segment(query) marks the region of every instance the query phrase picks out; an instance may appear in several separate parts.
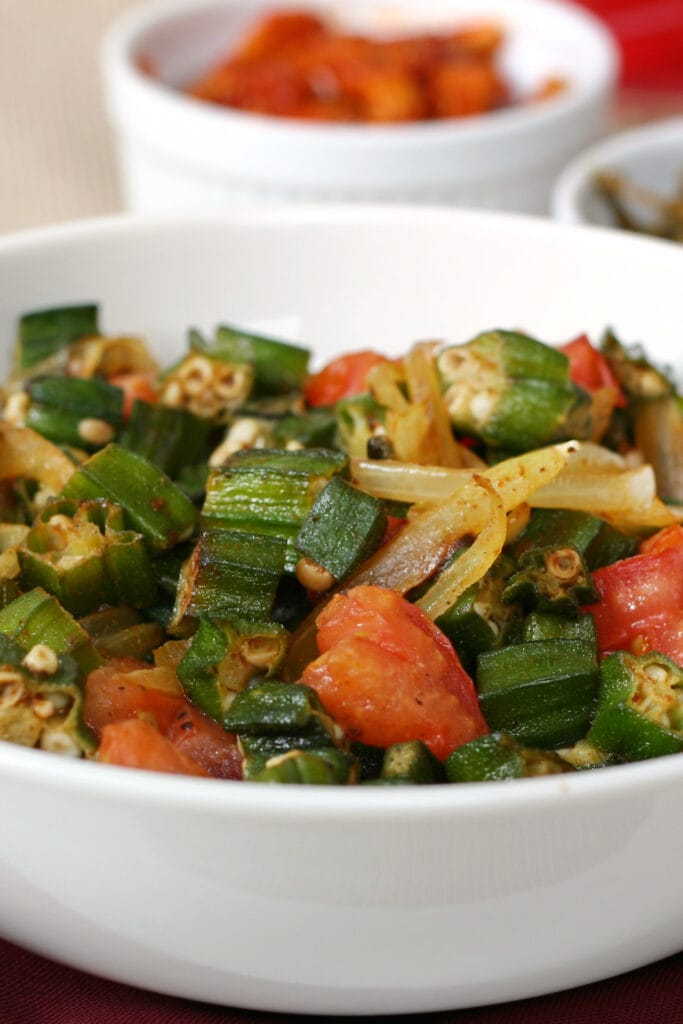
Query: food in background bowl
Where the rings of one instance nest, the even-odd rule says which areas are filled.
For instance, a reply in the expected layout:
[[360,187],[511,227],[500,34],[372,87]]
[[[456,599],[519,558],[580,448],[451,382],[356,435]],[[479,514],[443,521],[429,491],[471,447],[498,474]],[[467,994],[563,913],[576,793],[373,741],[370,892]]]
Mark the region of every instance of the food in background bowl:
[[[391,123],[461,117],[500,109],[514,102],[511,83],[500,67],[499,54],[504,32],[494,24],[471,25],[438,33],[383,38],[344,31],[314,12],[302,11],[281,11],[264,17],[228,55],[188,88],[189,95],[217,104],[253,112],[318,121]],[[567,86],[565,82],[557,78],[540,81],[527,100],[554,95]]]
[[520,332],[489,330],[462,344],[418,343],[399,359],[367,351],[345,354],[311,375],[305,348],[223,325],[210,340],[194,330],[182,360],[158,373],[143,342],[100,334],[96,306],[69,306],[24,314],[0,428],[2,480],[0,590],[0,739],[111,764],[255,782],[394,785],[514,779],[610,765],[683,751],[683,648],[679,624],[683,588],[671,585],[683,568],[683,420],[675,385],[666,375],[608,333],[599,351],[582,335],[559,350]]
[[642,186],[638,182],[607,170],[596,173],[594,180],[595,189],[609,210],[617,225],[626,230],[647,234],[674,241],[683,241],[683,184],[676,195],[668,196],[660,194]]

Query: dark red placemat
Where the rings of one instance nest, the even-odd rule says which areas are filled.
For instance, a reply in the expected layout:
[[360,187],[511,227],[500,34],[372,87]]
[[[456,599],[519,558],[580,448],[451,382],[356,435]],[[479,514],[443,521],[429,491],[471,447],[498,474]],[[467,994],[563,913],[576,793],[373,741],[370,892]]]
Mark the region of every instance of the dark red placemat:
[[[315,1018],[236,1010],[162,996],[100,979],[57,964],[0,940],[0,1024],[272,1024],[287,1024],[296,1020],[313,1021],[327,1020],[357,1022],[376,1018]],[[426,1024],[681,1024],[683,1020],[683,953],[639,970],[615,978],[562,993],[500,1006],[413,1016],[378,1018],[384,1021],[420,1021]]]

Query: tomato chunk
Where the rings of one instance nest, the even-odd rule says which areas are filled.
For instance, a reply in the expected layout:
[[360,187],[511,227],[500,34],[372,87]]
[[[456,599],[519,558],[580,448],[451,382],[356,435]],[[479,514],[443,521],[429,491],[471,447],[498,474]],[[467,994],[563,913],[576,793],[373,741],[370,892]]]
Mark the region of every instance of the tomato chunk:
[[666,654],[683,666],[683,542],[649,551],[614,563],[593,573],[593,580],[600,595],[600,602],[585,609],[594,615],[600,653],[604,655],[620,650],[628,650],[638,654],[653,650]]
[[600,351],[593,346],[586,335],[582,335],[559,348],[569,359],[571,381],[591,393],[604,388],[614,389],[614,406],[622,407],[626,406],[626,400],[607,361]]
[[122,389],[124,393],[123,420],[129,419],[134,403],[138,399],[151,403],[157,403],[158,397],[153,382],[154,378],[152,374],[129,372],[115,375],[109,378],[109,383]]
[[133,659],[111,661],[90,673],[85,687],[84,718],[88,725],[98,736],[107,724],[138,717],[142,714],[154,720],[161,731],[167,729],[184,706],[186,702],[179,689],[175,694],[164,691],[161,687],[143,686],[138,680],[142,671],[146,677],[155,678],[150,667]]
[[178,749],[152,725],[140,719],[130,719],[104,726],[99,749],[99,761],[103,763],[170,773],[200,776],[209,776],[204,768]]
[[420,739],[441,759],[460,745],[486,733],[488,729],[479,708],[475,689],[447,638],[420,610],[393,591],[373,586],[362,586],[335,596],[318,617],[318,646],[321,656],[306,667],[301,681],[315,689],[327,710],[352,739],[383,747],[399,742]]
[[386,357],[368,350],[361,350],[338,358],[329,363],[319,372],[310,376],[305,384],[304,393],[307,404],[311,407],[318,407],[331,405],[343,398],[351,397],[367,391],[367,376],[374,367],[388,361]]
[[237,745],[237,739],[235,735],[226,731],[220,724],[186,702],[164,733],[176,748],[201,766],[212,776],[225,779],[242,779],[242,756]]

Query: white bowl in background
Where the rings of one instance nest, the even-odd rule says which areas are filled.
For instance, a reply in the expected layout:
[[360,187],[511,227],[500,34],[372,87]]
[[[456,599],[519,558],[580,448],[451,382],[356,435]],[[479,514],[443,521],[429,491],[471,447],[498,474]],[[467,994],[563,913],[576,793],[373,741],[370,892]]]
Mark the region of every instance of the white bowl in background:
[[[185,778],[69,760],[0,742],[0,935],[49,956],[109,978],[184,997],[272,1011],[357,1014],[431,1011],[511,1000],[585,983],[664,957],[683,946],[683,888],[680,883],[680,852],[683,847],[683,756],[598,771],[503,783],[404,788],[275,786]],[[210,330],[219,321],[284,327],[324,359],[340,349],[371,346],[399,353],[418,337],[463,339],[492,326],[523,327],[548,341],[562,341],[588,330],[595,338],[608,322],[628,341],[642,340],[657,360],[680,362],[680,287],[683,251],[660,242],[525,218],[427,208],[293,206],[192,217],[103,220],[0,239],[0,335],[8,346],[21,312],[54,304],[100,300],[104,330],[145,332],[166,361],[179,355],[188,325]]]
[[[596,172],[611,171],[640,186],[666,197],[672,197],[680,192],[683,181],[683,116],[678,116],[618,133],[593,146],[570,162],[556,182],[552,196],[552,215],[563,222],[616,226],[607,204],[599,195],[593,184]],[[639,208],[633,211],[645,221],[647,213]]]
[[[258,0],[173,0],[132,9],[111,26],[103,45],[102,62],[107,106],[117,148],[125,205],[133,212],[283,200],[411,201],[546,213],[552,183],[569,159],[600,136],[606,125],[617,69],[616,48],[604,25],[580,8],[558,0],[377,0],[349,3],[338,0],[311,0],[310,6],[363,31],[438,29],[464,23],[496,21],[507,33],[502,66],[517,90],[527,93],[548,76],[566,77],[570,89],[545,101],[469,118],[389,126],[315,124],[231,110],[188,97],[179,90],[221,58],[265,8]],[[140,70],[141,59],[156,68],[157,81]]]

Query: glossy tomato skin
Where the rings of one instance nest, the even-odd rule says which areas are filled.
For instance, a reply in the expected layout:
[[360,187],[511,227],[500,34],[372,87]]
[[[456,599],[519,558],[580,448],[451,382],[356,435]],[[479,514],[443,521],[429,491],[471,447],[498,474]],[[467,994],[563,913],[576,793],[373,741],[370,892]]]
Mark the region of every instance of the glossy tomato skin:
[[330,362],[319,372],[310,376],[304,387],[304,394],[307,405],[314,408],[332,405],[343,398],[349,398],[367,391],[367,376],[374,367],[388,361],[385,356],[368,350],[362,350],[342,356]]
[[373,586],[363,586],[335,596],[318,618],[318,647],[321,655],[305,669],[301,681],[315,689],[326,708],[351,739],[381,747],[420,738],[441,760],[465,742],[489,732],[479,708],[474,684],[462,667],[449,641],[422,611],[393,591]]
[[653,650],[666,654],[683,666],[683,542],[668,547],[665,540],[662,548],[632,557],[612,564],[593,573],[593,580],[600,596],[600,602],[585,609],[593,614],[598,637],[599,652],[604,655],[620,650],[627,650],[637,654]]
[[209,773],[204,768],[178,749],[151,724],[140,719],[129,719],[104,726],[97,759],[103,763],[169,773],[208,777]]

